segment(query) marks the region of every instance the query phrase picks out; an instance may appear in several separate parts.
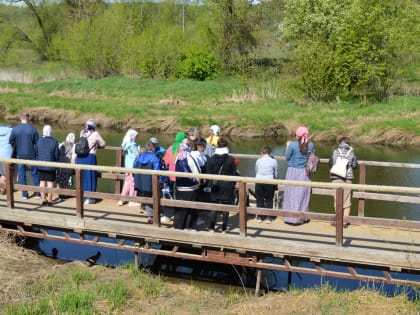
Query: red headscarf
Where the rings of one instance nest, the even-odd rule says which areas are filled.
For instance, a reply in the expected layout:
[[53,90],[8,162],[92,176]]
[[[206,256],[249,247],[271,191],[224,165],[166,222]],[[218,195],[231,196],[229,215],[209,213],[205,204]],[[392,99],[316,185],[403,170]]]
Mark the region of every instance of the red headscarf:
[[297,128],[295,133],[297,137],[299,137],[301,139],[301,143],[307,143],[308,141],[308,130],[305,126],[301,126]]

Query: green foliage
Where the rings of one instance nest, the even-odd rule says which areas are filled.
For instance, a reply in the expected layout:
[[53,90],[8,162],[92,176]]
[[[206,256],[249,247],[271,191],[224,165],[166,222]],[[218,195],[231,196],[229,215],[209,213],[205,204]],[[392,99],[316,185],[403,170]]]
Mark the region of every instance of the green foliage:
[[234,304],[239,302],[241,298],[241,295],[237,289],[234,289],[230,287],[227,293],[224,298],[223,304],[227,307]]
[[[387,97],[398,68],[402,66],[402,56],[411,56],[410,60],[419,56],[418,49],[414,49],[414,43],[419,43],[419,21],[420,5],[412,0],[403,0],[398,3],[388,0],[379,2],[360,0],[355,1],[345,0],[341,1],[325,0],[315,2],[311,0],[292,0],[287,2],[286,9],[286,16],[282,30],[284,38],[288,40],[295,53],[295,60],[309,96],[316,99],[331,100],[338,96],[345,97],[350,93],[363,98],[373,97],[379,100]],[[401,25],[409,25],[413,27],[402,32]],[[418,13],[410,15],[410,10]]]
[[212,78],[217,74],[218,70],[218,63],[212,53],[207,50],[197,47],[193,47],[188,51],[187,50],[186,55],[181,65],[181,76],[185,78],[189,78],[201,81]]
[[91,78],[98,78],[117,73],[119,69],[118,61],[119,49],[124,38],[120,30],[124,28],[124,22],[123,18],[118,19],[112,16],[112,11],[107,11],[102,15],[98,15],[91,20],[85,19],[74,24],[68,31],[67,37],[60,39],[55,42],[55,46],[59,51],[60,56],[82,70]]
[[253,13],[253,7],[249,5],[249,2],[244,0],[237,1],[227,0],[206,0],[206,5],[212,18],[210,22],[207,26],[207,35],[208,41],[212,46],[216,47],[217,57],[220,62],[222,67],[227,70],[232,70],[236,68],[241,56],[248,54],[257,44],[253,31],[256,30],[260,22]]
[[144,296],[149,297],[154,297],[152,298],[163,296],[166,290],[165,283],[160,275],[156,276],[151,275],[143,270],[134,265],[126,266],[132,273],[135,278],[136,286],[144,291]]
[[94,280],[94,276],[92,274],[89,270],[75,269],[71,269],[69,273],[69,276],[70,280],[67,284],[71,286],[77,288],[83,283],[93,280]]
[[129,296],[127,287],[121,282],[114,282],[110,283],[102,284],[98,286],[98,290],[99,294],[107,300],[110,306],[111,310],[113,310],[117,309],[126,303],[128,296]]
[[57,301],[55,307],[59,313],[76,314],[92,314],[94,300],[95,300],[93,292],[75,289],[68,289],[58,296]]
[[4,311],[4,315],[30,315],[49,314],[51,311],[49,306],[49,302],[47,298],[40,298],[35,304],[25,303],[20,304],[16,306],[14,305],[7,305]]

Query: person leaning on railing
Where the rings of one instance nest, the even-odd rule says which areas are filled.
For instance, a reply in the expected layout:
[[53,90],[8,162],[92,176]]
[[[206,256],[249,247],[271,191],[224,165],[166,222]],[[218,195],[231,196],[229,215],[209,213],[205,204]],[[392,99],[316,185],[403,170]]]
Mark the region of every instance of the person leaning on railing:
[[[288,141],[286,150],[285,157],[288,162],[288,166],[286,174],[286,180],[300,181],[307,182],[311,181],[310,175],[306,171],[306,169],[308,158],[311,152],[315,150],[315,146],[313,142],[309,140],[309,134],[308,129],[304,126],[300,126],[295,130],[296,140],[294,141]],[[311,194],[311,187],[287,185],[285,186],[283,203],[282,208],[287,211],[308,212]],[[291,225],[300,225],[309,222],[309,219],[294,217],[284,217],[284,223]]]
[[[96,129],[96,124],[93,119],[89,119],[86,123],[85,128],[80,132],[80,136],[86,137],[88,141],[90,150],[88,155],[85,157],[77,156],[76,163],[84,165],[97,165],[97,159],[96,152],[98,148],[104,148],[106,144],[105,140],[102,137]],[[93,170],[83,170],[83,191],[95,192],[97,187],[97,172]],[[84,198],[84,204],[96,203],[96,200],[91,198]]]
[[[347,137],[342,137],[339,141],[338,147],[333,151],[329,159],[329,165],[330,169],[336,162],[337,158],[341,156],[348,160],[347,166],[346,177],[341,177],[337,175],[330,173],[330,178],[333,183],[346,183],[351,184],[354,177],[353,169],[358,168],[358,162],[356,154],[354,150],[350,144],[350,139]],[[343,208],[344,218],[350,216],[351,202],[351,189],[343,189]],[[345,229],[351,224],[348,221],[342,224]],[[334,193],[334,208],[336,205],[336,197]],[[337,223],[334,221],[330,224],[334,225]]]

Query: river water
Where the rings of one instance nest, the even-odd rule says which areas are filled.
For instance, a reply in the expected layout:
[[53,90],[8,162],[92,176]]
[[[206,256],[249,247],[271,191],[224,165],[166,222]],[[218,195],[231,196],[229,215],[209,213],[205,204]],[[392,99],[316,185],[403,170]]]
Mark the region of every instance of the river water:
[[[389,168],[368,166],[366,180],[366,184],[415,187],[420,187],[420,169]],[[383,146],[360,146],[356,144],[352,144],[357,154],[359,160],[407,163],[420,163],[420,148],[401,149]],[[398,219],[405,218],[411,220],[420,220],[420,204],[415,204],[393,203],[367,200],[365,215],[371,217],[393,218]],[[255,139],[229,139],[229,149],[231,153],[252,154],[259,154],[263,145],[269,145],[272,149],[273,156],[284,156],[286,147],[286,139],[282,140],[257,138]],[[316,212],[333,213],[333,201],[332,197],[314,195],[311,199],[310,210]],[[255,159],[240,158],[238,167],[242,176],[255,177]],[[173,142],[173,135],[162,135],[142,134],[138,136],[137,141],[140,145],[144,145],[151,136],[155,136],[159,139],[160,145],[166,148]],[[123,134],[110,131],[102,133],[109,146],[120,146]],[[105,165],[115,165],[115,154],[103,150],[98,153],[98,163]],[[316,143],[316,151],[321,158],[328,158],[334,148],[334,144]],[[312,181],[330,181],[327,164],[321,164],[319,171],[313,176]],[[285,178],[287,167],[287,161],[279,161],[279,178]],[[357,204],[356,199],[353,203],[351,215],[357,215]],[[106,190],[112,192],[114,188],[113,183],[108,183]],[[353,183],[358,183],[358,171],[356,170],[356,178]]]
[[[58,258],[66,260],[85,259],[100,251],[101,255],[97,263],[101,264],[114,265],[134,262],[133,253],[126,251],[71,244],[48,240],[40,240],[37,245],[41,251],[50,256],[53,248],[58,248]],[[420,163],[420,148],[411,148],[403,149],[384,146],[360,146],[353,142],[353,144],[359,160],[365,160],[410,163]],[[368,166],[366,184],[418,187],[420,186],[420,169],[414,169],[372,167]],[[365,215],[370,217],[397,218],[406,218],[410,220],[420,220],[420,204],[398,204],[386,202],[367,201]],[[259,154],[263,145],[269,145],[272,149],[274,156],[284,156],[286,139],[281,140],[269,139],[229,139],[229,148],[231,153],[254,154]],[[320,277],[313,275],[301,275],[294,273],[291,279],[292,285],[300,288],[309,287],[315,287],[327,282],[338,289],[356,289],[362,287],[374,287],[373,284],[360,283],[359,281]],[[272,290],[282,290],[288,286],[288,274],[283,272],[264,271],[263,276],[264,281],[262,285]],[[310,209],[315,212],[334,213],[332,197],[320,196],[313,196],[311,200]],[[151,136],[157,137],[161,146],[168,147],[173,141],[173,135],[145,134],[139,134],[136,142],[143,146]],[[240,158],[238,167],[242,176],[254,177],[255,159]],[[110,130],[99,130],[109,146],[120,146],[124,134]],[[98,155],[98,165],[115,165],[115,151],[99,150]],[[407,293],[412,298],[418,296],[418,292],[413,291],[409,288],[395,288],[392,284],[378,287],[388,294],[392,295],[401,292]],[[64,128],[53,125],[54,136],[59,142],[63,141],[68,132],[74,132],[77,136],[80,131],[74,128]],[[334,144],[315,143],[318,155],[322,158],[327,158],[334,148]],[[313,176],[313,181],[329,181],[327,165],[321,165],[320,170]],[[114,192],[114,184],[106,180],[100,180],[98,184],[98,191]],[[286,161],[279,161],[279,178],[285,178],[287,165]],[[150,255],[142,255],[141,259],[143,264],[148,265],[153,263],[155,257]],[[357,215],[357,203],[354,199],[351,215]],[[419,280],[417,276],[409,275],[403,278]],[[356,170],[356,178],[354,183],[358,183],[358,175]],[[43,126],[36,126],[41,133]],[[368,273],[374,274],[375,270]],[[184,270],[188,273],[188,267]]]

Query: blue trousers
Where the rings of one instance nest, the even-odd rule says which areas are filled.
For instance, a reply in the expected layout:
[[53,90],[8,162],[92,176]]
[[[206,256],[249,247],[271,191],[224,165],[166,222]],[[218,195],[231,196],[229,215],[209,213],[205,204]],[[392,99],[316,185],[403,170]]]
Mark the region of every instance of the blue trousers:
[[[26,170],[26,166],[22,164],[18,164],[17,166],[18,172],[18,183],[23,185],[27,185]],[[40,184],[40,180],[38,174],[38,170],[36,166],[29,166],[29,167],[31,174],[34,187],[35,186],[39,186]],[[28,192],[26,191],[22,191],[22,197],[24,197],[28,198]],[[40,192],[36,192],[35,194],[36,196],[40,196]]]

